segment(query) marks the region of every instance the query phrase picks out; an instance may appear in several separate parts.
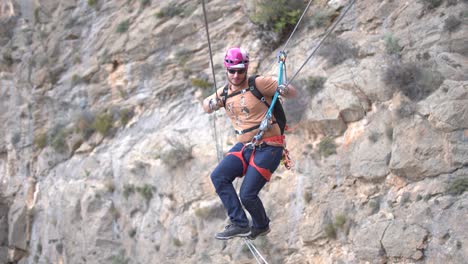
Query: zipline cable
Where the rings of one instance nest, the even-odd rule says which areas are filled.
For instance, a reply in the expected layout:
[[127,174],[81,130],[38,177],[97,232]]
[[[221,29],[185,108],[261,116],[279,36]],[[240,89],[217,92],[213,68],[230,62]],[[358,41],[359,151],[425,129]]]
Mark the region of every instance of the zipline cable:
[[327,31],[325,35],[323,36],[310,55],[296,72],[292,77],[285,85],[286,86],[290,84],[295,78],[316,52],[320,47],[325,40],[333,31],[336,27],[341,21],[354,3],[355,3],[355,0],[351,0],[350,2],[343,12],[335,22]]
[[[309,2],[304,10],[301,15],[301,16],[298,21],[297,21],[295,26],[291,34],[289,35],[288,39],[283,47],[280,51],[281,52],[285,52],[286,47],[288,46],[289,42],[292,38],[300,24],[303,18],[307,12],[310,6],[313,1],[314,0],[309,0]],[[273,61],[267,69],[271,69],[271,67],[276,63],[276,59],[275,61]]]
[[[201,0],[204,17],[204,20],[207,38],[209,50],[210,57],[210,61],[213,79],[214,87],[214,91],[216,95],[217,98],[218,96],[217,91],[217,87],[215,74],[214,67],[210,38],[208,26],[207,16],[206,14],[205,1]],[[215,137],[216,145],[217,156],[218,162],[220,162],[222,158],[222,152],[220,148],[220,145],[217,133],[216,120],[216,114],[214,114],[213,117],[214,137]]]
[[[268,263],[265,259],[260,253],[253,243],[253,242],[246,238],[243,238],[245,243],[246,243],[249,248],[256,259],[258,263],[263,263],[268,264]],[[258,258],[259,258],[264,262],[260,262]]]

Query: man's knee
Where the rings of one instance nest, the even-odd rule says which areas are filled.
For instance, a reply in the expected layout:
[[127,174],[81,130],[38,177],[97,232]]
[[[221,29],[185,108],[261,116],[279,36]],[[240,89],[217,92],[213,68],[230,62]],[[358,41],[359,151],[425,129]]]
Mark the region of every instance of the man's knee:
[[241,191],[239,195],[239,197],[242,203],[243,204],[248,206],[249,204],[253,202],[257,199],[257,195],[253,193],[242,191]]

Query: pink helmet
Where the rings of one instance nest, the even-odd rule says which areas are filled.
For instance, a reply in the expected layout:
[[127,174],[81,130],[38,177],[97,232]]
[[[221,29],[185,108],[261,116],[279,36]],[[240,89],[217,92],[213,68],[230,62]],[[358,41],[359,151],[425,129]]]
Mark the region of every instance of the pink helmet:
[[247,52],[244,48],[234,47],[227,50],[224,61],[225,68],[241,68],[247,69],[248,67],[249,61],[249,57]]

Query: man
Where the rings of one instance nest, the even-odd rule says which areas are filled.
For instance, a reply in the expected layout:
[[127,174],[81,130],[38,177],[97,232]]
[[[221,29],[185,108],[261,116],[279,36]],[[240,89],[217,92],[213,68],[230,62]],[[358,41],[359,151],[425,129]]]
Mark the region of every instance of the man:
[[[266,235],[270,230],[269,224],[270,220],[267,216],[262,202],[258,195],[280,163],[283,155],[284,145],[284,136],[274,116],[269,128],[264,133],[262,138],[254,144],[250,144],[259,130],[259,126],[265,115],[277,88],[282,96],[288,98],[296,96],[296,89],[291,85],[278,87],[277,81],[270,77],[259,76],[253,79],[256,88],[266,100],[267,104],[257,98],[249,87],[247,75],[249,60],[247,52],[242,48],[235,47],[227,50],[224,62],[228,84],[227,89],[223,87],[203,101],[203,108],[205,112],[210,113],[224,107],[237,134],[237,142],[211,174],[211,180],[229,216],[231,223],[223,231],[216,234],[217,239],[225,240],[234,237],[246,237],[253,239],[260,235]],[[238,177],[245,176],[238,197],[232,182]],[[252,221],[251,227],[242,205],[250,214]]]

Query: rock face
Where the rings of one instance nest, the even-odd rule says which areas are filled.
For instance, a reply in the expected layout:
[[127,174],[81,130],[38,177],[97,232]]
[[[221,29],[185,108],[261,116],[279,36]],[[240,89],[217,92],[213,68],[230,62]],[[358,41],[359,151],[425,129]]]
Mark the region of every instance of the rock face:
[[[2,0],[0,4],[0,201],[0,263],[252,263],[254,259],[241,240],[217,241],[213,237],[228,220],[209,178],[218,158],[235,143],[234,134],[222,110],[211,115],[203,114],[200,102],[212,89],[213,83],[202,5],[197,1],[100,1]],[[284,102],[293,132],[287,133],[288,147],[295,162],[294,170],[279,168],[260,194],[272,222],[271,234],[253,241],[269,263],[465,263],[468,256],[468,68],[466,37],[466,1],[365,1],[357,1],[337,28],[333,37],[304,67],[292,83],[301,90],[299,98]],[[222,57],[229,46],[241,45],[251,52],[251,73],[276,74],[271,65],[279,49],[266,41],[274,33],[263,31],[251,22],[251,15],[262,15],[262,0],[232,1],[211,0],[206,5],[217,87],[225,84]],[[288,77],[294,74],[316,46],[325,31],[349,1],[315,1],[287,48]],[[233,184],[240,187],[241,178]]]

